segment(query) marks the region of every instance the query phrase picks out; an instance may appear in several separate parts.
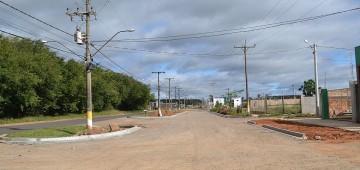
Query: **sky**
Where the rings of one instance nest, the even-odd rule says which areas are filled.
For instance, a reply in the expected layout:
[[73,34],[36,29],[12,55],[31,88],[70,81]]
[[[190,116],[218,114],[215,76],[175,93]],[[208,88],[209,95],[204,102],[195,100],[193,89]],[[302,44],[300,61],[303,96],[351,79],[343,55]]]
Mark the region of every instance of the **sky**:
[[[165,78],[175,78],[170,82],[172,87],[181,88],[179,96],[189,98],[208,99],[210,94],[219,97],[227,94],[227,89],[234,90],[245,90],[245,70],[244,51],[240,48],[233,48],[246,45],[250,47],[247,51],[247,66],[249,94],[252,98],[263,94],[280,95],[283,90],[285,95],[292,95],[295,88],[295,94],[302,94],[297,90],[305,80],[314,79],[314,63],[313,52],[309,45],[317,44],[318,83],[320,87],[331,89],[349,88],[349,80],[356,79],[354,46],[360,46],[360,24],[359,20],[360,10],[337,13],[360,7],[360,1],[356,0],[205,0],[134,0],[130,1],[118,0],[97,0],[90,1],[96,16],[91,16],[90,29],[90,40],[96,48],[100,48],[108,40],[119,31],[132,29],[136,32],[122,32],[118,34],[98,53],[94,57],[94,62],[109,70],[129,75],[142,82],[150,85],[152,92],[157,94],[157,75],[151,72],[166,72],[160,75],[161,98],[168,98],[168,87],[169,81]],[[16,35],[33,39],[50,41],[45,44],[63,58],[68,59],[82,60],[77,56],[71,53],[69,49],[82,57],[85,53],[85,45],[77,45],[72,37],[77,27],[85,31],[85,21],[75,15],[72,20],[66,13],[68,8],[70,12],[85,11],[85,0],[66,0],[56,1],[34,0],[3,0],[0,4],[0,30]],[[174,98],[174,89],[171,89],[171,98]],[[241,92],[240,96],[245,97],[245,93]],[[92,55],[97,50],[92,48]],[[304,43],[305,38],[310,44]],[[287,21],[302,21],[296,23]],[[326,16],[334,13],[338,14]]]

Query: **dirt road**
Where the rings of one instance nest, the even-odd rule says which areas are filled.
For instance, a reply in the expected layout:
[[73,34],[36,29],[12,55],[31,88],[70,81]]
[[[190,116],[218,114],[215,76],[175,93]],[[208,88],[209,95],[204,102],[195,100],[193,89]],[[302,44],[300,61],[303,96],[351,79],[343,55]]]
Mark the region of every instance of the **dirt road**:
[[[110,121],[122,124],[136,124],[145,126],[140,131],[119,138],[82,142],[56,144],[16,145],[0,144],[0,169],[128,169],[247,169],[359,169],[360,163],[360,143],[352,143],[332,144],[315,141],[307,141],[299,140],[261,128],[245,124],[245,119],[227,119],[216,116],[204,111],[192,111],[173,118],[159,119],[122,118]],[[96,124],[100,125],[108,124],[109,121]]]

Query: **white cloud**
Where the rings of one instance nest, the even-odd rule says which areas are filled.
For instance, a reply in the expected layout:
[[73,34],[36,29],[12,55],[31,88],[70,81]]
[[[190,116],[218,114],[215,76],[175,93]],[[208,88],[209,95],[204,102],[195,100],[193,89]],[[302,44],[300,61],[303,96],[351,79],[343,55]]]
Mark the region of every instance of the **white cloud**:
[[[234,45],[241,46],[246,38],[249,45],[256,43],[256,48],[248,50],[248,70],[250,95],[254,96],[262,92],[267,93],[277,88],[290,88],[286,93],[292,94],[292,83],[299,87],[303,81],[314,77],[312,53],[311,49],[305,49],[280,53],[268,53],[267,52],[301,48],[308,46],[302,41],[307,38],[310,42],[325,46],[352,48],[360,44],[358,40],[360,35],[359,24],[357,17],[358,11],[347,13],[312,21],[258,31],[203,38],[199,38],[170,41],[132,42],[112,42],[102,51],[118,64],[133,74],[152,82],[153,89],[155,89],[157,77],[151,71],[164,71],[168,73],[161,75],[162,82],[167,86],[163,77],[175,77],[174,86],[181,86],[189,97],[205,98],[212,93],[211,82],[216,82],[215,92],[218,97],[226,93],[225,88],[240,89],[245,89],[244,66],[244,55],[238,55],[229,57],[212,55],[187,55],[190,54],[242,54],[242,49],[233,49]],[[207,32],[232,29],[297,19],[307,14],[306,17],[335,12],[357,7],[358,1],[342,1],[338,0],[316,1],[307,0],[301,1],[281,1],[272,12],[266,15],[279,0],[262,1],[258,0],[244,1],[231,0],[221,1],[215,0],[179,1],[151,0],[115,1],[99,0],[90,2],[99,12],[98,19],[91,22],[91,40],[107,40],[118,31],[131,28],[137,29],[134,33],[121,33],[115,39],[123,39],[160,37]],[[65,15],[67,7],[75,11],[77,4],[83,11],[84,5],[82,0],[71,1],[11,0],[4,1],[46,22],[72,34],[78,25],[85,31],[85,25],[78,18],[74,18],[75,22],[71,22],[69,17]],[[12,33],[36,39],[51,39],[59,41],[80,54],[84,55],[84,47],[73,43],[72,37],[29,18],[5,6],[0,3],[2,19],[12,23],[25,30],[31,31],[34,35],[25,33],[2,22],[0,24],[2,30],[7,30]],[[350,77],[350,59],[340,56],[345,51],[323,48],[318,48],[319,68],[319,84],[321,85],[327,73],[327,88],[347,88]],[[95,60],[108,68],[121,70],[100,55]],[[12,17],[8,12],[15,14],[32,23],[27,23],[17,17]],[[99,46],[105,42],[94,42]],[[123,48],[138,49],[129,50]],[[261,55],[255,53],[267,53]],[[288,9],[294,3],[293,7]]]

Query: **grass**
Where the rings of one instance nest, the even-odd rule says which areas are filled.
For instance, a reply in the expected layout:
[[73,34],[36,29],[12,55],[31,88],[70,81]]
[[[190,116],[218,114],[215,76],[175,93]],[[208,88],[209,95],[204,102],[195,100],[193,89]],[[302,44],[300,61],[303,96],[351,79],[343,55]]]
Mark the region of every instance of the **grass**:
[[273,113],[271,114],[260,114],[259,116],[260,118],[271,117],[282,117],[287,118],[302,117],[316,117],[314,116],[316,115],[307,113],[305,114],[300,113],[292,114],[287,114],[277,113]]
[[13,138],[15,137],[34,138],[46,138],[65,137],[74,136],[77,134],[86,130],[86,127],[84,126],[66,126],[62,127],[59,127],[47,128],[32,130],[17,132],[9,134],[5,137],[9,137]]
[[[70,114],[63,115],[49,116],[32,116],[20,118],[14,118],[4,119],[0,119],[0,125],[5,124],[25,123],[28,122],[48,121],[61,120],[69,119],[82,118],[86,118],[86,114],[85,113],[77,114],[72,113]],[[145,112],[141,111],[125,111],[113,110],[109,110],[107,111],[97,112],[93,112],[93,117],[110,116],[120,115],[133,114],[142,114]]]

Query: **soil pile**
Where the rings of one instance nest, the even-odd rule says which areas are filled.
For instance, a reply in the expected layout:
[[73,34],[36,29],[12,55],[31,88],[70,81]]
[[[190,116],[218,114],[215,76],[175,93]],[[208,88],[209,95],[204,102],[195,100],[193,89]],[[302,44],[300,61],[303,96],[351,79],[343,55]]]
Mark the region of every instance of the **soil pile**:
[[317,125],[307,124],[291,121],[275,119],[262,119],[258,120],[251,120],[256,123],[256,125],[262,126],[263,125],[268,125],[297,132],[304,133],[310,141],[311,140],[318,140],[331,142],[335,143],[339,143],[356,140],[360,140],[360,133],[345,130],[337,128],[323,126]]

